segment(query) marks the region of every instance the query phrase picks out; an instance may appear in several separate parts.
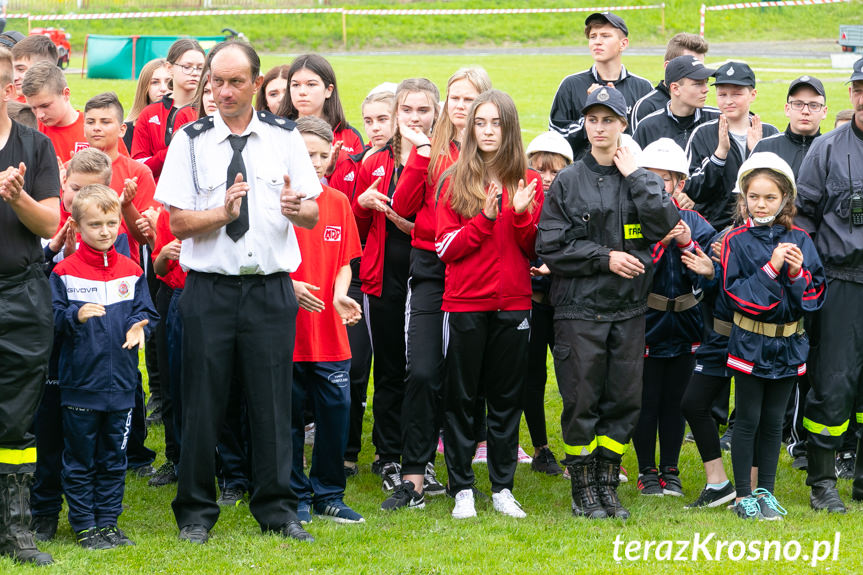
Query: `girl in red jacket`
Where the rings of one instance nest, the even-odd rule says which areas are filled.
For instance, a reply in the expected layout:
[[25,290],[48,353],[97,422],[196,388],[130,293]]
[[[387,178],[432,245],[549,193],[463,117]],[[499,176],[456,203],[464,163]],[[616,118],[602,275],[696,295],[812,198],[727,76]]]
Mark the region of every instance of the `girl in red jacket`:
[[[401,411],[404,394],[405,364],[405,343],[404,330],[410,251],[410,231],[413,225],[393,212],[389,205],[404,165],[413,149],[412,143],[400,134],[401,126],[386,147],[366,157],[358,172],[353,207],[361,238],[365,243],[360,269],[366,316],[370,331],[375,358],[373,369],[375,386],[373,403],[374,415],[373,439],[378,460],[372,469],[381,469],[384,490],[391,491],[400,484],[400,461],[402,449]],[[398,123],[410,129],[430,133],[438,111],[439,92],[433,83],[423,78],[406,79],[399,84],[396,95]]]
[[327,121],[332,127],[336,143],[341,142],[342,155],[359,153],[363,148],[362,139],[358,131],[347,123],[337,87],[335,73],[330,63],[323,57],[317,54],[304,54],[296,58],[292,63],[287,73],[287,92],[278,109],[278,115],[293,119],[305,116],[317,116]]
[[469,112],[463,147],[457,163],[445,173],[437,208],[436,252],[446,266],[443,298],[445,375],[445,454],[451,491],[455,493],[454,519],[474,517],[472,456],[474,445],[474,407],[480,392],[487,398],[488,466],[495,510],[511,517],[526,517],[511,491],[516,467],[522,386],[526,374],[531,298],[530,261],[536,257],[534,245],[543,196],[540,175],[527,170],[517,111],[511,97],[497,90],[490,90],[478,96]]
[[444,288],[444,266],[434,251],[436,192],[441,174],[456,161],[463,138],[468,113],[473,102],[480,93],[491,88],[491,82],[485,70],[478,68],[462,68],[450,77],[440,120],[431,138],[421,130],[411,128],[404,123],[399,127],[400,135],[412,143],[413,147],[393,196],[392,209],[402,217],[415,219],[411,243],[407,340],[407,375],[402,413],[403,462],[402,469],[402,484],[381,506],[386,510],[423,507],[425,495],[437,495],[444,491],[434,477],[435,440],[440,424],[440,402],[438,397],[442,388],[443,355],[441,346],[443,323],[441,305]]
[[143,109],[136,122],[131,153],[133,159],[143,162],[150,168],[157,183],[160,175],[171,139],[175,130],[197,118],[193,104],[204,68],[205,54],[199,43],[193,39],[183,38],[174,42],[168,52],[166,65],[171,75],[171,94],[165,94],[159,102],[155,102]]
[[289,65],[279,65],[269,70],[264,76],[263,82],[256,94],[255,109],[259,111],[266,110],[276,114],[287,90]]

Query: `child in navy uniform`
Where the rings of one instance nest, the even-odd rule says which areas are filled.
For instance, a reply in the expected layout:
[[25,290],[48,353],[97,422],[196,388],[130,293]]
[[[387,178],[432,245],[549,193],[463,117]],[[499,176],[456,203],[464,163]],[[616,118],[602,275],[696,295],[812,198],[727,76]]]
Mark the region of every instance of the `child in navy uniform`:
[[133,544],[116,525],[121,512],[127,463],[125,453],[138,380],[138,349],[158,319],[141,268],[130,259],[117,253],[114,247],[121,219],[120,203],[116,193],[106,186],[97,184],[83,188],[72,203],[72,223],[81,236],[81,243],[76,252],[56,266],[51,276],[55,329],[60,347],[59,369],[65,447],[63,455],[62,483],[69,508],[69,519],[79,545],[92,550]]
[[[796,378],[805,373],[810,341],[803,328],[803,313],[819,310],[827,294],[824,268],[812,240],[806,232],[793,226],[796,186],[792,168],[777,155],[768,152],[752,154],[742,165],[738,174],[739,204],[745,206],[749,216],[748,223],[729,232],[722,243],[722,289],[728,297],[734,314],[732,331],[729,339],[727,364],[735,371],[736,424],[732,442],[732,459],[737,496],[734,510],[740,518],[781,519],[785,512],[774,496],[775,476],[779,453],[784,410]],[[756,435],[758,443],[758,489],[752,490],[750,478]]]

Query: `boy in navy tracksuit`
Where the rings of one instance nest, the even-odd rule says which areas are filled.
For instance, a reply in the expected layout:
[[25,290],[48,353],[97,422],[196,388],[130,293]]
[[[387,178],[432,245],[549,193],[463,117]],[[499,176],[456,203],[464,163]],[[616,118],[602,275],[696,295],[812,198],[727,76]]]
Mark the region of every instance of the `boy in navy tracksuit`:
[[60,348],[59,371],[64,438],[62,481],[69,508],[69,520],[80,546],[91,549],[102,549],[133,544],[116,525],[121,512],[127,463],[125,453],[138,379],[138,349],[158,319],[141,268],[114,248],[121,217],[119,200],[116,193],[106,186],[96,184],[81,189],[72,204],[72,226],[81,234],[81,243],[76,252],[58,264],[51,275],[55,331]]

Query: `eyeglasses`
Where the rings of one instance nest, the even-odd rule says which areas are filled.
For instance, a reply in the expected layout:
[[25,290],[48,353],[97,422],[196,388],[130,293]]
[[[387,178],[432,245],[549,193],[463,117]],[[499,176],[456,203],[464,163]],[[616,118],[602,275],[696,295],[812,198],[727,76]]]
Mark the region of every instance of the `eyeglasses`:
[[809,111],[815,113],[819,112],[825,105],[821,103],[815,102],[807,102],[796,100],[794,101],[790,101],[789,104],[793,110],[798,111],[802,111],[804,107],[808,107]]
[[185,65],[178,63],[177,66],[187,75],[201,75],[203,71],[203,66],[199,66]]

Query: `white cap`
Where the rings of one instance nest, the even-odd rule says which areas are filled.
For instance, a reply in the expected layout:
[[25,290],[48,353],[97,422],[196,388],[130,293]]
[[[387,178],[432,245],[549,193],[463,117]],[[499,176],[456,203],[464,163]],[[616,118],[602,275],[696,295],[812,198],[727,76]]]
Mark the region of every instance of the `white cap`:
[[638,163],[638,161],[642,152],[642,148],[640,146],[630,135],[626,134],[621,134],[621,140],[622,146],[628,148]]
[[689,177],[689,162],[685,152],[676,142],[669,138],[661,138],[652,142],[644,148],[638,159],[638,166],[644,168],[650,168],[669,171],[681,174],[685,177]]
[[558,154],[565,157],[570,164],[573,160],[573,155],[571,147],[567,140],[557,132],[549,131],[540,134],[531,141],[526,150],[526,155],[529,159],[532,154],[542,152],[548,152]]
[[792,195],[788,200],[792,201],[796,198],[797,192],[795,177],[792,169],[788,163],[775,153],[771,152],[758,152],[750,155],[748,159],[744,161],[738,171],[737,180],[734,192],[739,194],[742,189],[742,179],[751,172],[757,169],[768,169],[778,173],[791,182]]
[[381,92],[386,92],[390,93],[395,94],[398,84],[391,82],[385,82],[380,84],[374,88],[368,93],[367,97],[373,94]]

